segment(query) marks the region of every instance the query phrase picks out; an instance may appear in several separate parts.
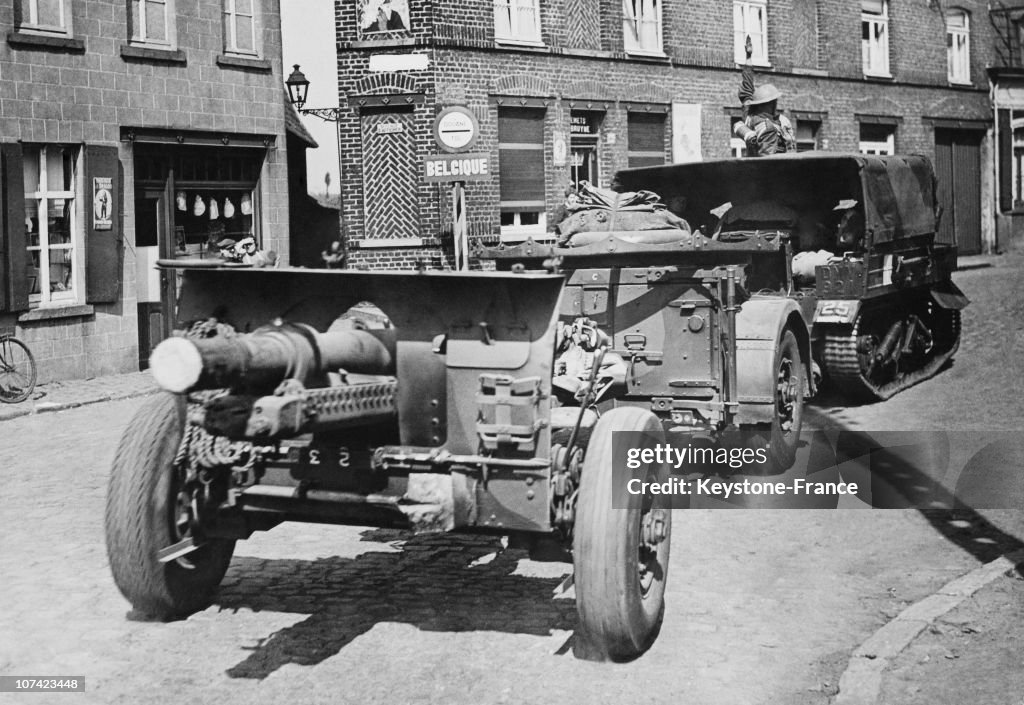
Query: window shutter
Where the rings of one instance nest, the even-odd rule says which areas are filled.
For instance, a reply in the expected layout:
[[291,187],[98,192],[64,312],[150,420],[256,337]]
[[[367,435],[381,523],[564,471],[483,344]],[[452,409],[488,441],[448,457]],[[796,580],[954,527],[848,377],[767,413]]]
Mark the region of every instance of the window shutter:
[[[87,146],[85,157],[86,182],[84,186],[84,202],[81,211],[85,219],[86,281],[86,303],[112,303],[118,300],[122,275],[122,252],[123,224],[120,164],[117,147],[103,146]],[[97,222],[94,199],[97,188],[102,188],[106,179],[110,179],[112,200],[109,205],[110,225],[108,229],[96,229]]]
[[27,236],[25,226],[24,195],[24,183],[21,145],[17,143],[0,144],[0,193],[2,197],[2,226],[0,230],[0,273],[2,277],[0,284],[0,311],[16,312],[29,309]]
[[505,211],[518,209],[511,203],[516,203],[520,210],[534,210],[543,205],[545,195],[544,150],[544,109],[502,109],[499,113],[499,167],[500,197]]
[[665,115],[661,113],[628,113],[627,132],[628,168],[666,164],[665,153]]
[[998,122],[998,141],[999,177],[999,207],[1002,212],[1010,212],[1013,208],[1013,134],[1010,111],[1009,109],[999,109],[997,118]]

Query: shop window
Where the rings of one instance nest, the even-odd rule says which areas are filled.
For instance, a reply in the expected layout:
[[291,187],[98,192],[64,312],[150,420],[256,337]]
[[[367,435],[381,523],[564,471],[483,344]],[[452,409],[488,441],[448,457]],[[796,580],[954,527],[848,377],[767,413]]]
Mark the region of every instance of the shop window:
[[820,131],[821,123],[814,120],[797,120],[796,125],[795,134],[798,152],[813,151],[819,149],[819,143],[818,136]]
[[888,5],[887,0],[861,0],[862,18],[862,61],[864,74],[869,76],[890,77],[889,57],[889,28]]
[[865,123],[860,125],[859,152],[863,154],[880,155],[890,155],[895,154],[895,135],[896,129],[894,125],[876,124],[869,124]]
[[573,187],[578,188],[583,180],[597,187],[600,180],[600,171],[598,157],[599,138],[603,114],[595,112],[572,111],[570,117],[570,182]]
[[533,43],[541,42],[539,0],[494,0],[495,39],[499,41],[519,41]]
[[663,53],[662,36],[661,0],[623,0],[623,31],[624,49],[626,53],[646,53],[659,54]]
[[256,32],[255,0],[224,0],[224,49],[226,53],[233,54],[257,55]]
[[970,43],[969,16],[964,10],[952,10],[946,14],[946,29],[948,78],[951,83],[970,83]]
[[544,237],[546,232],[544,147],[543,143],[545,110],[538,108],[500,108],[498,114],[499,170],[501,235],[503,240],[521,240],[529,236]]
[[[79,266],[84,235],[76,207],[79,169],[77,148],[64,145],[24,145],[23,150],[23,165],[28,263],[27,273],[30,305],[42,307],[80,303],[82,295],[82,279]],[[105,207],[112,208],[113,204],[108,202]]]
[[18,30],[52,34],[71,35],[71,0],[18,0],[15,6],[19,9]]
[[141,44],[154,45],[173,48],[175,44],[174,0],[132,0],[130,7],[131,42]]
[[664,113],[638,113],[630,112],[627,118],[627,159],[629,168],[636,167],[658,165],[666,163],[665,151],[666,117]]
[[746,62],[745,42],[748,35],[751,40],[753,52],[751,58],[751,63],[758,65],[769,65],[767,34],[767,0],[736,0],[733,5],[734,15],[734,58],[736,63],[742,64]]

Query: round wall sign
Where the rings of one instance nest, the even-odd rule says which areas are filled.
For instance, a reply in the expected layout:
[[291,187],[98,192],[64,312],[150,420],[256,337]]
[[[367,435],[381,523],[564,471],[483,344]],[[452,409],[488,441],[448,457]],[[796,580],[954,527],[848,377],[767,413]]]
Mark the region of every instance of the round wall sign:
[[434,137],[441,149],[450,152],[458,152],[470,149],[475,143],[479,135],[479,124],[475,116],[468,108],[460,106],[454,106],[443,109],[437,116],[434,125]]

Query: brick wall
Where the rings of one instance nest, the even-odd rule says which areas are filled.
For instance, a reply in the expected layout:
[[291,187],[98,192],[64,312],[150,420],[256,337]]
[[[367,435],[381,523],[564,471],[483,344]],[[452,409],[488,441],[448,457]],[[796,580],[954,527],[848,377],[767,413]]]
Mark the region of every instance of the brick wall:
[[[430,132],[433,115],[444,105],[463,102],[473,109],[481,123],[480,141],[473,151],[487,151],[497,164],[497,97],[514,96],[547,101],[545,144],[546,201],[549,213],[562,198],[569,168],[552,165],[552,135],[558,131],[568,136],[568,116],[574,102],[597,101],[604,116],[600,139],[600,172],[605,184],[615,170],[626,166],[626,114],[631,104],[647,102],[665,105],[675,101],[702,104],[702,150],[705,158],[728,157],[730,132],[729,108],[738,108],[739,71],[733,60],[732,5],[726,2],[665,0],[662,14],[665,58],[628,57],[622,53],[621,0],[547,0],[542,2],[543,48],[494,44],[492,0],[420,3],[409,4],[431,9],[432,35],[415,26],[410,37],[344,45],[339,52],[339,90],[343,101],[365,94],[369,54],[414,52],[428,54],[428,70],[410,73],[425,101],[417,108],[420,156],[436,152]],[[934,130],[922,117],[990,120],[985,64],[992,60],[992,37],[985,4],[974,0],[960,4],[971,13],[972,87],[949,86],[946,77],[945,28],[939,5],[892,0],[890,30],[892,80],[866,80],[861,72],[860,5],[842,0],[768,0],[770,68],[759,71],[758,83],[773,82],[783,93],[781,108],[825,113],[819,136],[831,151],[857,151],[859,139],[858,114],[898,117],[897,150],[933,155]],[[353,242],[361,239],[361,159],[356,108],[341,125],[346,229]],[[495,237],[498,230],[498,179],[496,171],[491,181],[472,182],[466,187],[472,234]],[[421,236],[446,246],[450,233],[448,189],[425,184],[421,188]],[[406,265],[423,256],[418,250],[390,254],[355,250],[350,261],[358,265]],[[350,3],[337,2],[340,43],[352,37]],[[599,28],[584,35],[577,25]],[[672,135],[666,134],[667,155]]]
[[266,67],[225,66],[217,60],[223,52],[222,5],[218,0],[176,0],[176,35],[185,62],[122,56],[128,34],[127,3],[122,0],[71,0],[73,37],[84,41],[85,53],[13,44],[5,39],[15,30],[14,3],[0,3],[0,136],[6,141],[81,143],[118,146],[123,173],[123,278],[120,301],[115,304],[96,304],[92,315],[19,324],[15,315],[0,313],[0,329],[15,329],[32,347],[40,366],[40,380],[84,377],[137,369],[137,323],[135,286],[133,166],[131,146],[120,141],[121,127],[169,128],[277,136],[277,149],[269,152],[260,180],[264,245],[288,257],[288,214],[279,0],[257,0],[259,56],[269,61]]

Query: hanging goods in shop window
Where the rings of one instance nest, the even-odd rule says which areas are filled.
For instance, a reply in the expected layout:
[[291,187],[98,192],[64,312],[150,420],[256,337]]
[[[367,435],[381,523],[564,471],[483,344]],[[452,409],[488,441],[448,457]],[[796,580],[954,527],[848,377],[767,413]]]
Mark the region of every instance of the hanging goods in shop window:
[[241,198],[240,207],[241,213],[244,215],[251,215],[253,211],[251,197],[247,194],[243,194]]
[[223,211],[223,214],[226,219],[230,219],[234,217],[235,213],[235,208],[229,197],[225,199]]
[[219,212],[219,208],[216,199],[211,197],[209,207],[209,216],[210,220],[216,220],[220,218]]
[[196,195],[193,207],[193,214],[197,217],[202,216],[206,211],[206,206],[202,199],[200,195]]
[[183,212],[187,211],[187,200],[186,195],[184,191],[178,191],[175,198],[176,206],[177,210]]

